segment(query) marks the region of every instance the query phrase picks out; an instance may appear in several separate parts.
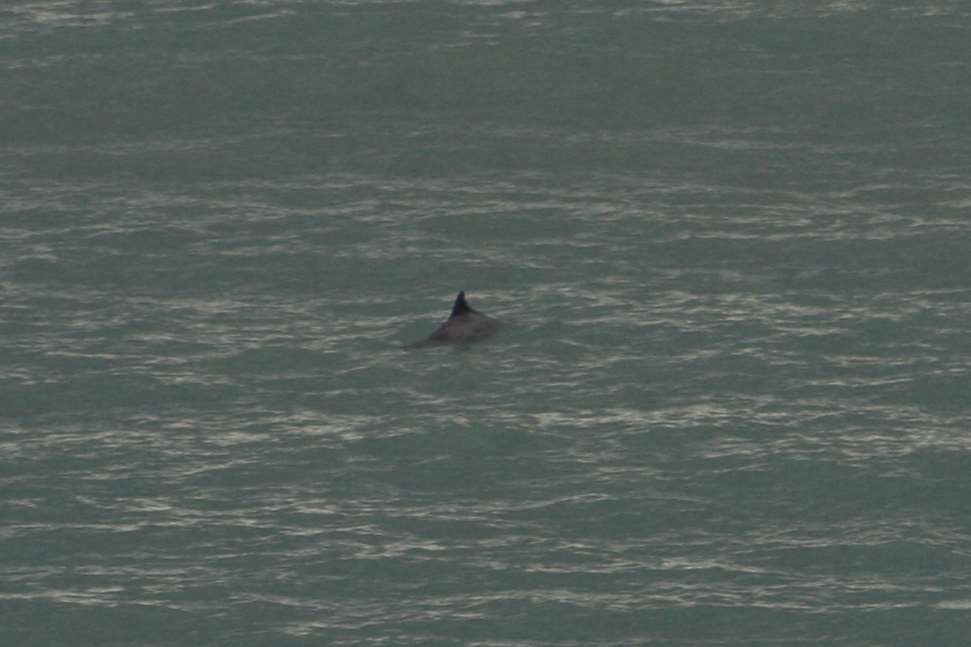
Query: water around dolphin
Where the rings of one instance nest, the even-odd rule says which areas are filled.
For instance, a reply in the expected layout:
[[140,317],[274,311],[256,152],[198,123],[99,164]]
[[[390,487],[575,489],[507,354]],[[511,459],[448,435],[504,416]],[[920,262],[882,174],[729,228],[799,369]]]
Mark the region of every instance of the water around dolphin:
[[417,347],[435,343],[469,343],[482,340],[492,336],[500,328],[500,322],[470,307],[466,300],[465,292],[461,291],[457,295],[449,318],[436,329],[429,337],[409,346]]

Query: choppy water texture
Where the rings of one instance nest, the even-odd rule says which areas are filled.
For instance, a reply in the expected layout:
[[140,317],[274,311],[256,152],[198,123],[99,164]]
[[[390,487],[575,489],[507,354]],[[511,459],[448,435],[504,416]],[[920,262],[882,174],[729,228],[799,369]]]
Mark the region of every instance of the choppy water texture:
[[[613,0],[147,2],[11,1],[0,10],[0,637],[2,645],[545,645],[964,645],[971,625],[971,359],[969,270],[971,18],[966,2],[697,2]],[[473,306],[505,322],[499,336],[480,344],[403,350],[444,321],[456,292],[465,289]]]

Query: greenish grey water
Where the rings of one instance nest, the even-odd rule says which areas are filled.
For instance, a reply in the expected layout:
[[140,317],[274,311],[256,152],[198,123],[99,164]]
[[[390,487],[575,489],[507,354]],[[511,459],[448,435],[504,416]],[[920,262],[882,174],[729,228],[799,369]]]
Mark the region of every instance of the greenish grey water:
[[[537,645],[964,644],[971,624],[970,273],[968,269],[971,149],[968,8],[960,2],[665,2],[637,1],[353,2],[57,2],[12,0],[0,11],[0,645]],[[435,329],[462,288],[473,305],[507,324],[495,339],[463,348],[402,349]]]

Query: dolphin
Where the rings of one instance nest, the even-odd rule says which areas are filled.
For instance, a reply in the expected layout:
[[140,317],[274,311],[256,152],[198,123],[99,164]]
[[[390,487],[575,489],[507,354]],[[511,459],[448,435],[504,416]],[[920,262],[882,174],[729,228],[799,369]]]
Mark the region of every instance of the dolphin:
[[482,340],[491,336],[500,328],[500,322],[471,308],[466,301],[465,292],[461,291],[456,297],[449,319],[443,323],[426,339],[416,343],[411,346],[420,346],[432,343],[467,343]]

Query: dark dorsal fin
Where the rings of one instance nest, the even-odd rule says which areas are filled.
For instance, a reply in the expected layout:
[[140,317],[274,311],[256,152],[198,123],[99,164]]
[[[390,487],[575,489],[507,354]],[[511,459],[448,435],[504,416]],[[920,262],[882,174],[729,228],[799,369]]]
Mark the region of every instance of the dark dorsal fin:
[[465,292],[461,291],[456,297],[450,317],[451,318],[473,311],[468,305],[465,298]]

